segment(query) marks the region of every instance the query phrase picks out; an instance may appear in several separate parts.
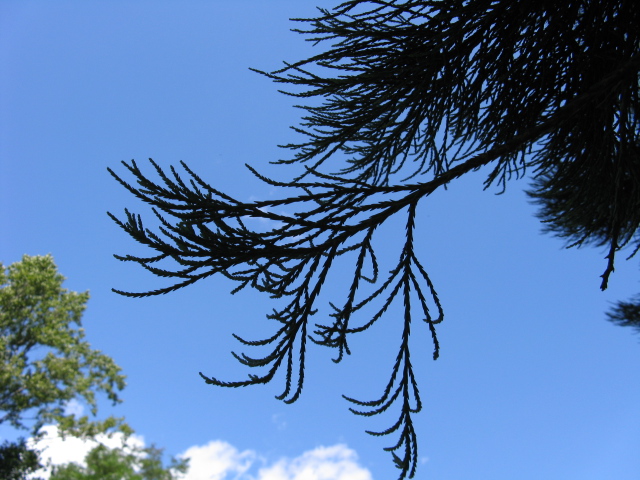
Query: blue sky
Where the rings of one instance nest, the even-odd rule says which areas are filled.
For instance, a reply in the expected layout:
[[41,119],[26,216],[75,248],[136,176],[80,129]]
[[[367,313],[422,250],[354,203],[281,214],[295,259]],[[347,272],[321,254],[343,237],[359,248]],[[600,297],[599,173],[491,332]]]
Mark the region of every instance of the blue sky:
[[[353,355],[337,366],[331,362],[332,352],[312,347],[302,399],[290,406],[273,399],[282,389],[282,378],[267,386],[226,391],[203,384],[197,371],[227,379],[245,378],[246,373],[228,353],[238,347],[231,333],[258,338],[268,326],[263,317],[274,306],[268,298],[250,291],[229,295],[234,285],[217,277],[166,296],[146,299],[122,298],[109,289],[145,290],[166,284],[133,265],[120,263],[111,255],[142,252],[106,215],[107,210],[120,215],[125,207],[148,216],[150,212],[107,175],[107,166],[123,174],[119,161],[135,159],[146,170],[149,156],[165,167],[183,160],[213,186],[242,200],[276,198],[280,193],[252,177],[243,164],[286,179],[287,171],[267,164],[288,154],[276,146],[296,139],[288,126],[296,124],[301,111],[268,80],[247,68],[271,69],[313,53],[313,46],[291,31],[289,18],[314,15],[314,6],[332,7],[334,2],[258,1],[56,1],[1,1],[0,13],[0,261],[6,265],[23,256],[52,253],[70,289],[92,293],[83,322],[91,345],[113,357],[129,378],[123,405],[102,412],[125,416],[136,432],[174,455],[215,442],[255,456],[252,469],[241,479],[284,461],[290,466],[338,444],[357,468],[349,480],[367,470],[375,480],[396,478],[396,471],[383,448],[394,440],[369,437],[363,430],[387,428],[396,417],[365,419],[351,415],[341,393],[369,400],[378,396],[386,382],[400,337],[399,325],[394,315],[353,341]],[[441,480],[492,479],[636,479],[640,468],[636,447],[640,439],[640,344],[631,331],[613,326],[603,319],[611,301],[629,298],[639,291],[637,258],[626,263],[621,254],[608,291],[599,292],[599,276],[605,268],[604,251],[594,248],[564,250],[560,240],[544,235],[524,194],[527,180],[513,181],[504,195],[482,190],[483,172],[479,172],[428,198],[418,209],[419,254],[441,297],[447,318],[438,328],[442,357],[433,363],[428,329],[414,330],[413,355],[425,409],[417,419],[421,460],[417,477]],[[392,225],[380,234],[391,261],[396,257],[397,230]],[[277,479],[297,478],[285,468]]]

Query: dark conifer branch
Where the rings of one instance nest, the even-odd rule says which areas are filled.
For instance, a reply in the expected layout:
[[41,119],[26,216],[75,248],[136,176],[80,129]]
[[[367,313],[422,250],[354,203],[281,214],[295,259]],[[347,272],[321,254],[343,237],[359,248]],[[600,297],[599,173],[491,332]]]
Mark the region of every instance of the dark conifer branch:
[[623,302],[618,302],[607,314],[608,320],[619,326],[631,327],[638,333],[640,333],[640,295],[637,295],[629,301]]
[[[413,477],[417,462],[417,441],[411,415],[422,408],[410,356],[411,319],[423,318],[434,342],[434,360],[440,352],[435,328],[444,315],[432,281],[413,249],[416,207],[438,189],[470,172],[487,167],[486,187],[495,185],[504,190],[509,180],[530,175],[530,194],[548,231],[566,239],[570,247],[591,244],[607,247],[607,265],[602,277],[603,289],[615,267],[615,254],[625,247],[640,250],[640,119],[640,2],[466,0],[453,2],[441,0],[348,0],[332,10],[320,9],[318,18],[296,19],[307,27],[296,29],[311,42],[329,46],[319,54],[265,74],[302,102],[303,117],[295,129],[301,140],[285,146],[293,155],[275,163],[304,165],[304,173],[290,182],[268,179],[249,167],[258,178],[288,193],[275,200],[241,202],[211,187],[183,163],[184,180],[173,166],[167,172],[152,161],[158,181],[150,180],[133,161],[125,166],[135,179],[133,186],[109,170],[130,193],[151,206],[158,222],[155,229],[144,226],[141,217],[126,210],[124,220],[111,216],[134,239],[155,251],[151,257],[118,256],[174,283],[167,287],[141,293],[116,292],[132,296],[161,295],[219,273],[237,283],[233,293],[249,286],[285,303],[268,316],[280,325],[271,337],[261,340],[238,339],[243,346],[271,349],[263,358],[234,353],[239,362],[260,372],[243,381],[227,382],[202,375],[209,384],[236,387],[269,382],[281,368],[286,373],[281,399],[292,403],[302,392],[307,346],[315,344],[336,349],[335,363],[351,352],[348,336],[363,332],[384,317],[395,300],[404,302],[400,347],[381,398],[367,402],[344,397],[361,408],[353,412],[370,417],[399,407],[398,421],[377,435],[399,434],[398,442],[389,448],[401,477]],[[407,214],[404,243],[396,265],[383,275],[373,246],[376,235],[392,216]],[[344,298],[330,301],[331,313],[323,318],[311,319],[322,307],[323,286],[337,260],[352,265]],[[637,303],[620,303],[609,317],[620,325],[638,325]],[[261,232],[250,228],[249,218],[270,221],[271,228]],[[344,158],[337,172],[327,171],[328,159]],[[374,310],[365,320],[359,318],[366,306]],[[285,207],[293,214],[275,213]]]

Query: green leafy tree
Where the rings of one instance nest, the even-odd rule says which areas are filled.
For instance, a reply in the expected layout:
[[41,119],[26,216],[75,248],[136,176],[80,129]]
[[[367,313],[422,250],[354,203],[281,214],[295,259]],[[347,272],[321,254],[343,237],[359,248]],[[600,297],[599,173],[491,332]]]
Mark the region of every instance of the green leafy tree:
[[0,408],[0,424],[5,423],[17,429],[29,430],[35,435],[44,423],[57,423],[63,432],[92,436],[117,426],[121,421],[111,417],[103,421],[91,420],[87,414],[79,418],[73,413],[66,412],[66,407],[71,400],[81,401],[88,405],[93,416],[97,414],[96,393],[102,393],[115,404],[121,401],[117,393],[125,387],[125,377],[111,358],[90,346],[81,327],[81,318],[89,297],[88,292],[80,293],[69,291],[62,287],[64,277],[58,273],[52,256],[26,256],[6,268],[0,263]]
[[5,480],[40,480],[32,475],[42,466],[39,460],[38,452],[30,449],[23,437],[14,442],[5,441],[0,447],[0,479]]
[[[81,401],[90,406],[92,417],[97,414],[96,393],[104,394],[115,404],[121,401],[117,393],[125,387],[125,378],[112,359],[99,351],[93,350],[85,339],[81,321],[89,296],[88,292],[78,293],[63,288],[64,277],[60,275],[51,256],[26,256],[6,268],[0,263],[0,353],[2,360],[0,367],[0,423],[6,423],[17,429],[27,430],[38,439],[43,423],[56,423],[59,432],[88,438],[117,429],[127,436],[134,432],[122,420],[110,417],[102,421],[93,420],[87,415],[77,418],[75,414],[66,412],[66,407],[71,400]],[[173,459],[168,467],[163,467],[161,450],[153,446],[145,448],[109,449],[100,444],[87,455],[87,468],[73,464],[57,468],[51,479],[173,480],[180,473],[186,471],[187,462]],[[0,479],[5,480],[25,480],[41,467],[38,449],[30,449],[24,438],[14,442],[5,442],[0,448]]]
[[176,480],[188,470],[188,460],[171,458],[169,465],[164,466],[162,459],[162,450],[153,446],[145,448],[119,448],[111,449],[103,445],[98,445],[87,454],[84,466],[76,463],[71,463],[53,468],[50,480]]
[[[398,352],[379,398],[368,402],[350,398],[356,414],[370,416],[395,410],[399,415],[387,430],[372,435],[396,435],[398,440],[388,447],[403,479],[416,473],[418,441],[411,417],[422,408],[410,355],[410,333],[423,323],[433,340],[435,360],[440,352],[435,327],[445,318],[434,284],[413,248],[417,206],[437,190],[482,167],[487,173],[485,187],[504,189],[512,178],[530,178],[529,194],[539,207],[539,215],[549,233],[565,238],[569,246],[600,245],[608,250],[601,286],[605,290],[619,251],[629,247],[632,256],[640,247],[640,121],[636,113],[640,110],[640,3],[635,1],[457,0],[348,0],[332,10],[321,9],[316,18],[298,20],[306,27],[297,30],[313,42],[328,46],[316,55],[265,74],[303,102],[304,117],[295,129],[302,140],[286,146],[293,155],[278,162],[295,171],[293,180],[277,181],[251,172],[285,193],[276,200],[242,202],[209,185],[183,162],[184,174],[172,167],[167,171],[152,161],[157,175],[145,174],[134,161],[125,164],[135,184],[109,171],[123,186],[152,207],[160,224],[156,229],[144,226],[141,217],[126,210],[124,220],[111,216],[133,238],[153,251],[150,256],[116,256],[173,282],[163,289],[139,292],[114,291],[134,297],[168,293],[218,273],[237,283],[234,293],[248,285],[283,303],[266,316],[279,324],[272,336],[262,340],[237,339],[245,346],[272,347],[261,359],[238,353],[237,360],[258,372],[241,381],[226,381],[202,375],[212,385],[237,387],[270,382],[279,369],[285,370],[285,384],[280,399],[293,403],[301,394],[309,342],[336,349],[336,363],[350,353],[348,340],[382,318],[394,302],[400,303]],[[405,225],[395,265],[381,269],[374,249],[377,232],[390,218],[403,216]],[[331,313],[314,321],[321,304],[323,284],[340,261],[342,275],[351,268],[352,276],[343,298],[330,301]],[[254,231],[242,220],[249,217],[270,220],[274,228]],[[637,322],[637,311],[620,307],[612,317]],[[293,214],[276,213],[285,208]]]

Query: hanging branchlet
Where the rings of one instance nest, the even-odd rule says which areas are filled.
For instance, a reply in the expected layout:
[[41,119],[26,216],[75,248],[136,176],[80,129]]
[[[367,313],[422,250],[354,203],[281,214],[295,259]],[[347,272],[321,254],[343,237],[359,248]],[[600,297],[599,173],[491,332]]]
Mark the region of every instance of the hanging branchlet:
[[[393,404],[400,403],[400,414],[398,420],[389,428],[381,432],[368,431],[371,435],[378,436],[390,435],[396,432],[400,432],[399,438],[396,444],[384,449],[391,452],[395,463],[401,470],[401,480],[408,474],[410,478],[414,475],[417,463],[417,438],[413,424],[411,414],[419,412],[422,408],[417,384],[411,363],[409,343],[412,318],[417,317],[413,311],[412,292],[418,299],[420,315],[429,326],[435,347],[433,355],[434,360],[438,358],[439,348],[434,325],[442,321],[443,313],[438,297],[428,276],[415,256],[413,241],[415,225],[415,203],[409,206],[406,230],[406,240],[398,263],[383,286],[363,302],[360,306],[385,292],[387,297],[383,305],[367,326],[378,320],[396,298],[401,297],[404,309],[403,319],[404,323],[400,348],[393,366],[391,376],[380,398],[373,401],[361,401],[347,396],[343,397],[360,407],[370,408],[367,410],[350,409],[353,413],[364,416],[371,416],[385,413]],[[423,283],[428,286],[430,299],[436,304],[438,317],[433,318],[422,288]],[[398,450],[403,456],[397,455]]]

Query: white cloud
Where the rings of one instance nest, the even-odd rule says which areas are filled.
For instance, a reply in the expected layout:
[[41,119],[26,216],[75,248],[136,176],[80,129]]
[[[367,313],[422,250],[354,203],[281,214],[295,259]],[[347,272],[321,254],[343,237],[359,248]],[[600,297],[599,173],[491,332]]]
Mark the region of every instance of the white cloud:
[[84,465],[84,459],[88,452],[100,443],[110,448],[135,447],[144,447],[144,440],[142,436],[136,435],[132,435],[126,439],[122,433],[115,433],[110,436],[102,434],[97,436],[95,440],[86,440],[67,435],[63,438],[59,436],[57,426],[53,425],[47,425],[42,428],[43,436],[36,441],[30,438],[29,443],[30,447],[40,451],[40,460],[43,465],[49,466],[36,472],[31,477],[41,477],[45,479],[49,478],[52,465],[58,465],[70,463],[76,463]]
[[216,440],[202,446],[195,446],[191,447],[179,456],[189,458],[189,471],[183,480],[223,480],[227,479],[229,474],[235,474],[235,478],[240,478],[251,466],[256,458],[255,452],[249,450],[241,452],[227,442]]
[[[189,470],[182,480],[372,480],[372,474],[359,464],[356,452],[342,444],[327,447],[321,446],[306,452],[295,458],[282,458],[274,462],[269,462],[253,450],[240,451],[230,443],[220,440],[215,440],[203,445],[192,446],[178,456],[184,458],[189,458]],[[101,435],[95,440],[84,440],[69,436],[64,439],[58,436],[57,426],[49,425],[42,428],[46,435],[36,442],[30,440],[31,446],[41,450],[41,461],[50,465],[58,465],[72,462],[84,464],[83,460],[87,453],[99,443],[111,448],[145,448],[144,438],[135,434],[126,439],[120,432],[109,436]],[[50,468],[36,472],[33,476],[38,476],[48,479],[50,475]]]
[[[180,456],[190,458],[190,468],[183,480],[341,480],[372,480],[372,475],[368,470],[357,463],[357,453],[343,444],[327,447],[322,446],[306,452],[295,458],[283,458],[272,464],[259,468],[257,474],[253,475],[248,472],[260,457],[256,452],[249,450],[241,452],[231,445],[223,441],[217,440],[203,446],[191,447]],[[261,463],[265,463],[264,459],[260,459]]]
[[319,447],[313,450],[305,452],[300,456],[293,459],[282,459],[273,465],[259,470],[258,480],[372,480],[371,472],[357,464],[357,453],[346,446],[341,444],[328,447]]

